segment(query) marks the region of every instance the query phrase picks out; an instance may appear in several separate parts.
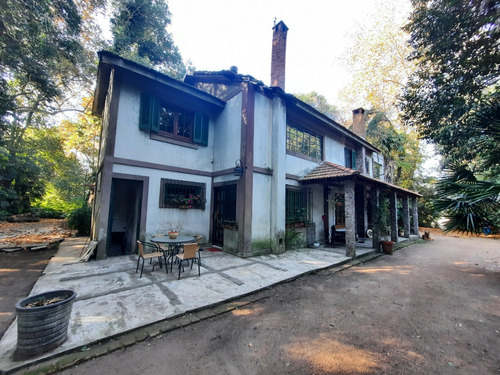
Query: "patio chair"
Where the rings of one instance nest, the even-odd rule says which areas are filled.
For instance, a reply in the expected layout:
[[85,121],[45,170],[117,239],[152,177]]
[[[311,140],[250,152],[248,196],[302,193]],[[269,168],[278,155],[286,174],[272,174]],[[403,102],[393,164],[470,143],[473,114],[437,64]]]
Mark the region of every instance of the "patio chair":
[[168,273],[168,265],[166,256],[164,251],[159,251],[158,247],[154,244],[149,242],[137,241],[138,249],[138,257],[136,269],[136,273],[137,273],[142,259],[142,262],[140,278],[142,278],[143,271],[145,259],[151,259],[158,258],[158,263],[153,264],[153,272],[156,264],[159,264],[161,269],[163,259],[165,262],[166,273]]
[[188,266],[191,259],[191,269],[192,269],[194,261],[197,261],[198,266],[198,270],[199,276],[201,275],[200,270],[201,261],[198,243],[188,243],[184,245],[184,252],[176,255],[176,259],[179,263],[178,279],[180,279],[181,267],[184,272],[183,262],[188,262]]

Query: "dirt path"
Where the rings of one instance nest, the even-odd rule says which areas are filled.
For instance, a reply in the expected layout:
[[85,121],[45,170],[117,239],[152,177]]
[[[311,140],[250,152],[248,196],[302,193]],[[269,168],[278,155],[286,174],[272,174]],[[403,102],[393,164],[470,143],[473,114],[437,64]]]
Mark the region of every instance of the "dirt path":
[[[29,295],[35,283],[42,273],[51,258],[57,250],[53,249],[33,251],[26,250],[9,253],[0,251],[0,336],[1,338],[15,318],[15,305],[17,301]],[[0,247],[5,247],[24,244],[45,243],[69,236],[71,232],[61,228],[61,220],[43,220],[39,222],[27,223],[14,223],[0,222]]]
[[434,241],[402,249],[391,256],[382,256],[376,260],[339,273],[324,272],[278,286],[262,293],[266,298],[246,308],[200,322],[66,370],[63,374],[113,373],[121,374],[330,374],[494,374],[500,371],[500,241],[488,239],[468,239],[436,236]]

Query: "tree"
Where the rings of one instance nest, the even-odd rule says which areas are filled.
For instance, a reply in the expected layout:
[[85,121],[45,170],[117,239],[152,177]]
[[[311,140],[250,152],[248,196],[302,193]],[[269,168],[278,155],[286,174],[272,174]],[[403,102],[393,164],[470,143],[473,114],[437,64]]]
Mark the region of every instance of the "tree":
[[458,1],[445,0],[435,1],[418,0],[414,1],[415,7],[410,23],[405,27],[411,34],[410,43],[414,51],[411,56],[412,60],[417,62],[418,68],[406,87],[402,103],[405,124],[417,127],[423,137],[437,143],[445,154],[464,161],[475,159],[479,150],[475,149],[474,144],[482,134],[470,121],[472,112],[479,110],[493,99],[498,100],[498,90],[500,58],[500,50],[499,46],[500,30],[496,23],[500,15],[500,7],[499,3],[476,0]]
[[105,2],[101,0],[83,0],[76,2],[72,0],[4,0],[0,9],[0,152],[0,169],[2,173],[0,188],[0,203],[5,214],[16,213],[29,209],[31,199],[39,198],[44,188],[43,163],[35,156],[37,150],[30,148],[26,141],[26,135],[33,128],[41,128],[55,124],[54,116],[65,111],[79,110],[71,105],[71,97],[89,89],[89,69],[95,69],[93,55],[84,47],[90,45],[89,40],[99,40],[97,31],[94,37],[89,36],[92,12]]
[[384,157],[384,175],[385,181],[410,189],[415,188],[414,183],[414,175],[422,159],[422,156],[419,150],[419,144],[415,133],[411,132],[406,132],[397,128],[390,120],[384,112],[376,111],[368,111],[368,115],[371,119],[368,124],[367,129],[367,139],[379,149]]
[[407,125],[418,128],[421,136],[436,143],[446,157],[446,163],[450,168],[449,175],[438,184],[439,207],[446,209],[451,222],[447,229],[477,232],[484,221],[494,221],[498,200],[498,184],[500,136],[499,84],[500,50],[499,42],[500,36],[500,3],[492,1],[468,0],[415,0],[410,22],[405,28],[411,34],[410,43],[413,49],[411,57],[417,64],[417,69],[406,86],[401,105],[404,114],[403,119]]
[[327,100],[323,95],[319,94],[315,91],[305,94],[295,94],[296,97],[310,105],[320,112],[324,114],[335,121],[340,122],[340,118],[339,111],[334,105],[330,104]]
[[180,78],[184,75],[185,69],[179,52],[166,28],[171,22],[168,6],[164,0],[119,0],[114,15],[111,21],[114,40],[113,42],[112,51],[123,57]]
[[385,181],[413,189],[413,181],[414,175],[422,158],[419,148],[419,140],[412,128],[404,128],[401,119],[401,113],[398,107],[398,97],[401,93],[409,77],[415,68],[415,63],[407,60],[411,50],[407,43],[408,35],[402,28],[409,10],[407,2],[389,3],[380,4],[375,14],[371,15],[371,24],[363,23],[363,28],[354,31],[353,36],[354,41],[343,57],[345,64],[350,67],[352,74],[352,79],[349,85],[341,91],[340,96],[344,102],[343,107],[349,111],[360,106],[367,108],[367,139],[381,150],[384,160]]
[[370,22],[363,22],[362,27],[353,30],[351,37],[353,42],[344,53],[342,60],[352,73],[352,78],[349,83],[339,94],[348,112],[353,109],[362,106],[366,108],[372,108],[384,113],[386,117],[398,127],[401,125],[399,120],[400,112],[397,106],[397,99],[411,74],[415,68],[415,63],[407,59],[411,51],[407,43],[409,35],[402,29],[410,10],[408,1],[399,1],[395,2],[385,2],[379,5],[376,12],[370,16]]

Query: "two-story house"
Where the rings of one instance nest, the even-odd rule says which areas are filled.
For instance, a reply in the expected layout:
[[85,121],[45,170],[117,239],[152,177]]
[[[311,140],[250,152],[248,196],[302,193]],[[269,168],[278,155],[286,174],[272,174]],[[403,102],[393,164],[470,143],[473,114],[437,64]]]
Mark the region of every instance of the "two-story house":
[[390,199],[391,237],[397,241],[397,202],[401,201],[404,236],[418,232],[417,193],[383,182],[383,159],[378,149],[364,139],[363,109],[353,111],[353,132],[284,91],[287,26],[282,21],[273,27],[273,43],[271,85],[267,86],[251,76],[239,74],[236,68],[214,72],[199,71],[186,76],[183,82],[108,52],[99,53],[99,65],[93,112],[102,118],[102,132],[98,172],[93,205],[93,237],[98,241],[97,258],[134,253],[136,240],[148,240],[155,234],[177,229],[184,235],[202,235],[205,242],[221,245],[225,250],[243,257],[267,253],[281,253],[294,242],[290,238],[296,227],[305,226],[308,232],[304,245],[314,242],[329,243],[332,225],[345,231],[347,255],[355,256],[356,240],[372,229],[374,245],[378,246],[380,231],[377,219],[378,197],[383,190]]

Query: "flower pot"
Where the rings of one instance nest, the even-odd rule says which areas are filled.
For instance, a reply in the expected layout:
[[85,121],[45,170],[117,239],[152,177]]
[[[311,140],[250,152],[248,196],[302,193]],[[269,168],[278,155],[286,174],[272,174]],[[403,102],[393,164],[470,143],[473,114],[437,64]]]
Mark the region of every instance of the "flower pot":
[[[17,347],[15,355],[15,359],[25,359],[46,352],[55,348],[64,342],[67,337],[67,333],[73,302],[76,296],[76,292],[69,290],[55,290],[32,296],[19,301],[16,305],[18,333]],[[30,307],[26,307],[32,304],[51,300],[56,301],[49,304]]]
[[383,252],[386,254],[392,255],[393,253],[393,248],[394,242],[392,241],[380,241],[380,243],[382,246]]
[[179,233],[177,232],[169,232],[168,235],[170,239],[176,239]]

